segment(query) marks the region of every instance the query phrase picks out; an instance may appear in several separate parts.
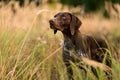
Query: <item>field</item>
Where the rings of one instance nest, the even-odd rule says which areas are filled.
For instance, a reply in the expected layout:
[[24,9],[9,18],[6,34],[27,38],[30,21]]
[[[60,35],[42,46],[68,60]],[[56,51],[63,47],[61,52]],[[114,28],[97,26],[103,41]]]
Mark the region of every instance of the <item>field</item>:
[[[0,9],[0,80],[60,80],[68,80],[68,79],[65,66],[62,60],[61,53],[62,49],[61,47],[63,43],[63,37],[61,33],[59,32],[55,35],[54,36],[53,31],[49,28],[49,22],[48,24],[49,19],[53,17],[55,13],[59,12],[60,11],[69,11],[69,9],[65,6],[63,10],[61,10],[61,5],[57,3],[57,6],[53,4],[54,5],[46,5],[38,7],[33,6],[35,5],[25,6],[25,8],[19,8],[19,6],[16,6],[16,13],[14,14],[11,10],[11,9],[10,5],[4,6]],[[120,19],[113,18],[111,19],[106,19],[102,17],[99,13],[90,15],[83,17],[78,15],[82,22],[82,26],[81,26],[80,30],[82,34],[93,34],[97,36],[101,36],[98,34],[104,35],[107,42],[111,50],[108,50],[109,54],[113,54],[112,59],[112,72],[114,80],[120,80],[120,27]],[[84,77],[81,70],[73,63],[71,63],[72,67],[74,70],[74,74],[73,76],[75,80],[82,80],[85,78]],[[90,70],[90,69],[85,67],[87,71],[87,73],[86,80],[96,80],[96,78]],[[97,69],[97,73],[99,74],[98,79],[99,80],[106,80],[104,76],[103,71],[99,69]]]

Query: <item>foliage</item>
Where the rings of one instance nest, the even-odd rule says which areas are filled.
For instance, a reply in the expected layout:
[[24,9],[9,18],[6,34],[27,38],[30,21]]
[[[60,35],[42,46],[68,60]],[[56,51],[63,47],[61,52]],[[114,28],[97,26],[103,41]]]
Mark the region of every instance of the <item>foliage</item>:
[[120,0],[98,0],[100,1],[96,0],[60,0],[61,3],[65,5],[72,6],[76,6],[74,7],[79,6],[81,5],[85,7],[85,10],[86,12],[97,11],[101,9],[104,9],[105,7],[105,3],[106,1],[110,1],[114,4],[115,3],[120,3]]

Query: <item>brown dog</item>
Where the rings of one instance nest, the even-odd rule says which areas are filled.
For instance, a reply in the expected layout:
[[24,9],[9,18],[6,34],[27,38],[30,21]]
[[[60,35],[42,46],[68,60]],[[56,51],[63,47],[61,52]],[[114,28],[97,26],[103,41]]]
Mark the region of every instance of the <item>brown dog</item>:
[[[103,39],[99,38],[94,38],[91,36],[82,36],[79,30],[80,27],[82,23],[81,22],[78,18],[70,13],[66,12],[59,12],[61,13],[57,13],[54,17],[54,18],[49,21],[50,25],[50,28],[54,30],[54,34],[56,34],[58,30],[61,31],[64,37],[63,55],[63,59],[67,67],[71,65],[69,63],[70,60],[74,62],[77,60],[75,58],[74,55],[80,57],[88,57],[93,60],[95,60],[99,62],[102,62],[103,61],[105,52],[107,48],[108,48],[106,43]],[[68,70],[69,78],[72,79],[72,71],[69,67]],[[110,60],[107,59],[106,62],[107,65],[110,66]]]

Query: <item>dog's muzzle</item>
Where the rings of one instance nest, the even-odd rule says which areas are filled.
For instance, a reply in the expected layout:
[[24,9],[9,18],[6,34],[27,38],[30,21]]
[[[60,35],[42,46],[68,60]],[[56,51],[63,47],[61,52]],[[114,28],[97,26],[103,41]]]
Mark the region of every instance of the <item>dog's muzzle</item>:
[[52,29],[54,29],[55,28],[54,23],[55,22],[51,19],[52,20],[49,20],[51,30]]
[[56,28],[53,20],[51,20],[53,19],[49,20],[50,26],[50,28],[54,30],[54,34],[56,34],[58,29]]

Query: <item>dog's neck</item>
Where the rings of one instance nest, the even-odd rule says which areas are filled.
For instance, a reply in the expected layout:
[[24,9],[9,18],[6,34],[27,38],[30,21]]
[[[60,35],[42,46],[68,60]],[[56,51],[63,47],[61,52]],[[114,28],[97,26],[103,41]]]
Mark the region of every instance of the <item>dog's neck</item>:
[[[64,37],[64,42],[68,43],[67,45],[66,43],[66,46],[69,45],[69,47],[71,43],[71,47],[74,48],[77,54],[81,54],[82,52],[83,56],[85,54],[85,50],[83,41],[82,36],[79,30],[76,30],[73,36],[70,31],[71,30],[65,30],[62,32]],[[65,44],[65,43],[64,43],[64,44]]]

